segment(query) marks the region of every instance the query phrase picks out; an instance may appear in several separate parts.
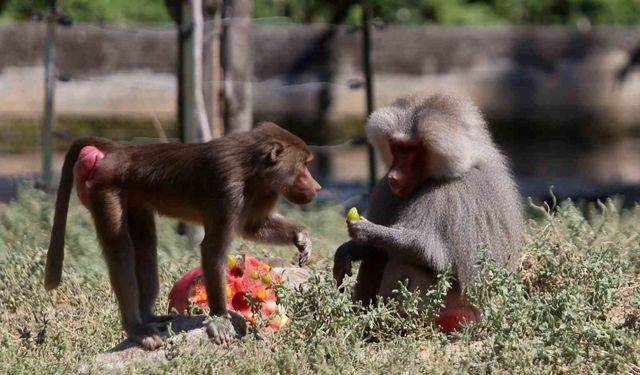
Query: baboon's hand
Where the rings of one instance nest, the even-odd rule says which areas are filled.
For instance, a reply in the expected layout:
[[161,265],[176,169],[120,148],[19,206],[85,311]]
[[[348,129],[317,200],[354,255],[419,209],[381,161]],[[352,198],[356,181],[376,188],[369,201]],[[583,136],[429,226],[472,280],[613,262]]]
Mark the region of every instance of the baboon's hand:
[[294,243],[300,253],[299,258],[299,267],[306,263],[309,259],[311,255],[312,249],[312,244],[311,239],[307,231],[303,231],[296,234],[295,242]]
[[353,241],[357,244],[368,244],[371,240],[376,232],[378,225],[371,222],[367,220],[362,216],[361,219],[357,221],[347,221],[349,235]]
[[352,276],[352,261],[350,252],[348,247],[343,245],[336,252],[334,256],[333,276],[336,281],[336,286],[339,287],[341,286],[344,279],[345,275]]
[[206,324],[206,330],[207,334],[212,342],[217,345],[223,345],[228,346],[235,338],[237,336],[229,316],[211,316],[208,320]]

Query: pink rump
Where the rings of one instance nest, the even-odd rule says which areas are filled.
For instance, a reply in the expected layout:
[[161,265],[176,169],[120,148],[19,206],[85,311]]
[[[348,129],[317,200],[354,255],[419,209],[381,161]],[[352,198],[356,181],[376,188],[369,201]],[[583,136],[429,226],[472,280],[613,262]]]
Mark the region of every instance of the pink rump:
[[88,207],[87,183],[89,183],[92,179],[96,177],[96,166],[99,161],[104,158],[104,153],[94,146],[84,146],[81,150],[74,166],[74,173],[76,184],[77,192],[80,200],[85,207]]

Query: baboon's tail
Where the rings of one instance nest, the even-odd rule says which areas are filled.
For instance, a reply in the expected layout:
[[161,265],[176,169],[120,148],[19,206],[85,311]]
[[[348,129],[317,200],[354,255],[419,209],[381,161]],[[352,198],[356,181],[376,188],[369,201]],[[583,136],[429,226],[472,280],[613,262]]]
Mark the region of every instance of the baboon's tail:
[[93,145],[97,147],[111,141],[102,138],[92,137],[77,139],[71,146],[67,152],[62,169],[61,178],[57,194],[54,217],[47,257],[45,269],[45,278],[44,285],[46,290],[51,290],[57,287],[61,281],[63,260],[64,258],[64,246],[66,226],[68,209],[71,191],[74,181],[73,169],[82,148],[89,145]]

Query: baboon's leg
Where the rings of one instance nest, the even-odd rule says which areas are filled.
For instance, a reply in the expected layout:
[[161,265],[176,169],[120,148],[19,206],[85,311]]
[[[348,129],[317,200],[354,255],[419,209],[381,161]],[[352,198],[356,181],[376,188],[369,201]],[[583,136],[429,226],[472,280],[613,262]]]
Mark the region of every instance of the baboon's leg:
[[154,315],[154,306],[158,295],[159,285],[157,259],[157,240],[155,223],[153,211],[143,207],[128,205],[128,227],[130,235],[135,251],[135,271],[138,285],[139,295],[139,303],[140,315],[143,322],[151,322],[163,320]]
[[388,258],[385,254],[378,250],[369,247],[370,254],[362,260],[358,273],[357,280],[353,293],[353,300],[361,302],[365,307],[375,303],[377,294],[379,293],[380,286]]
[[202,266],[205,282],[211,316],[224,318],[221,320],[215,321],[206,327],[207,333],[213,342],[217,344],[229,344],[233,339],[235,335],[234,327],[228,319],[228,314],[226,306],[226,252],[232,238],[233,226],[230,221],[223,219],[221,214],[218,220],[209,219],[205,221],[205,235],[201,244]]
[[109,186],[105,187],[93,187],[88,190],[89,205],[95,224],[97,235],[102,248],[107,265],[112,288],[117,298],[123,326],[129,338],[147,349],[156,349],[162,342],[158,330],[151,325],[144,324],[140,314],[140,298],[135,266],[135,251],[129,233],[126,203],[124,193],[117,188]]
[[226,304],[226,252],[231,240],[229,234],[225,232],[226,228],[222,230],[206,228],[205,236],[201,244],[202,267],[206,286],[210,311],[210,315],[224,315],[227,313]]

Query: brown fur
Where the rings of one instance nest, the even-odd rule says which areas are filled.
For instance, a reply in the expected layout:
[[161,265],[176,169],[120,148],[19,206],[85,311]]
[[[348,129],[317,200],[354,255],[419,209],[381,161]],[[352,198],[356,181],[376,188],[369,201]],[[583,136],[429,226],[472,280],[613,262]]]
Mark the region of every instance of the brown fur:
[[[85,138],[77,140],[69,149],[63,167],[45,273],[45,286],[47,290],[55,288],[61,279],[66,218],[73,177],[73,167],[82,148],[89,145],[95,146],[106,155],[96,166],[99,177],[87,183],[89,206],[108,267],[111,284],[118,301],[124,327],[129,338],[152,350],[161,344],[156,323],[164,320],[154,315],[153,308],[158,292],[158,280],[154,212],[183,220],[203,224],[206,233],[201,245],[202,262],[211,315],[226,316],[225,289],[226,252],[236,233],[258,241],[295,245],[300,252],[300,263],[306,262],[310,254],[311,244],[306,227],[289,222],[274,210],[280,195],[297,204],[305,204],[313,199],[320,187],[310,175],[306,166],[313,156],[301,139],[271,123],[265,123],[249,132],[231,135],[201,144],[120,145],[102,138]],[[230,323],[209,326],[207,331],[216,343],[230,342]]]

